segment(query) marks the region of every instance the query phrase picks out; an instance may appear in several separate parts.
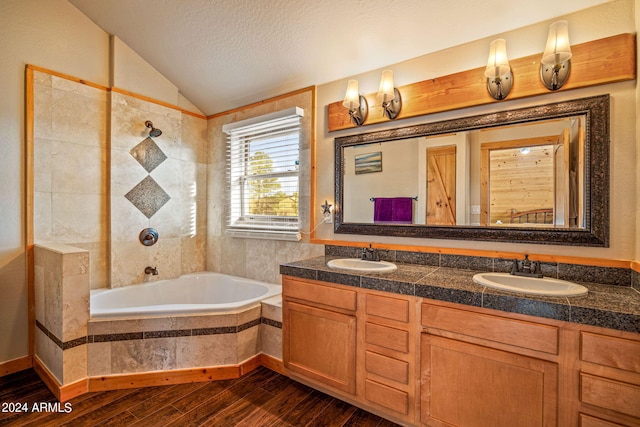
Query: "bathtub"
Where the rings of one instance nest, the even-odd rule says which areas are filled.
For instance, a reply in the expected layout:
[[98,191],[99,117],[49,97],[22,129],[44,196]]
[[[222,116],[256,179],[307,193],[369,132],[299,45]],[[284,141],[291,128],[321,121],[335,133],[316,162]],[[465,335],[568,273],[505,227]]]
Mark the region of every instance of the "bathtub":
[[175,279],[160,280],[143,284],[110,289],[92,290],[90,296],[90,318],[100,318],[183,315],[193,313],[211,313],[240,311],[258,303],[262,300],[281,294],[281,286],[239,277],[210,272],[201,272],[184,275]]

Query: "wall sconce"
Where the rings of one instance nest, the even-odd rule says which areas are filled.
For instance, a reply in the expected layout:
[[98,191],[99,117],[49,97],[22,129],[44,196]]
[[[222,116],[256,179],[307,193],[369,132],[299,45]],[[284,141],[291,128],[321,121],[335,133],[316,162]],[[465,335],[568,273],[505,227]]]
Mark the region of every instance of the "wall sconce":
[[358,80],[349,80],[343,103],[343,106],[348,109],[351,120],[354,125],[361,126],[367,118],[368,112],[368,104],[365,97],[359,94],[358,84]]
[[489,56],[487,66],[484,74],[487,78],[487,90],[494,99],[499,100],[503,100],[510,92],[513,82],[513,78],[508,60],[506,48],[506,41],[503,39],[497,39],[491,42]]
[[541,61],[540,73],[543,84],[550,90],[557,90],[565,83],[570,73],[570,59],[572,55],[568,34],[568,21],[558,21],[550,25],[547,42]]
[[396,118],[401,110],[402,104],[400,93],[397,88],[394,87],[393,76],[393,70],[385,70],[382,74],[382,76],[377,97],[382,103],[383,113],[387,118],[392,120]]

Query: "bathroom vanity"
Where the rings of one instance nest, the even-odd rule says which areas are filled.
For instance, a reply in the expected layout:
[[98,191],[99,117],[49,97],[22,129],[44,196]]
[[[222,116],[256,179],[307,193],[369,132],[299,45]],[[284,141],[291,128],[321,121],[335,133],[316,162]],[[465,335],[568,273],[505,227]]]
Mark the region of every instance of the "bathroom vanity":
[[640,293],[630,287],[590,284],[588,296],[565,298],[532,297],[493,290],[472,283],[473,271],[398,263],[398,271],[388,274],[368,274],[332,270],[325,265],[332,257],[320,257],[281,266],[283,278],[283,359],[291,377],[323,391],[404,425],[452,426],[640,426]]

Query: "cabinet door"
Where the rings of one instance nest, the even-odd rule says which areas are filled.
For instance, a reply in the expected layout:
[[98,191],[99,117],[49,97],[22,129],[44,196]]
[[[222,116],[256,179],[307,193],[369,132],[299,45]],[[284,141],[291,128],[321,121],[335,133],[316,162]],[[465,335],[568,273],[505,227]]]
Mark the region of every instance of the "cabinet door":
[[558,369],[555,363],[431,335],[422,334],[421,367],[423,380],[421,394],[421,413],[422,422],[429,425],[446,425],[470,427],[482,426],[491,427],[555,426],[557,417],[557,395]]
[[284,350],[283,358],[286,367],[291,371],[348,393],[355,394],[356,386],[356,317],[289,301],[285,301],[285,320],[283,324]]

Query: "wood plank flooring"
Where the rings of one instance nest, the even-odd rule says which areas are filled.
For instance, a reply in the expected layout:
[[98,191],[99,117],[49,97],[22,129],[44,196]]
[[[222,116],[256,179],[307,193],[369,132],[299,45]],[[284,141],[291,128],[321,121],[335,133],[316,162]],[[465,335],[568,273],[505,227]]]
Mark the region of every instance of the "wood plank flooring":
[[[71,400],[66,404],[59,404],[34,371],[30,369],[0,378],[0,426],[36,426],[40,427],[81,426],[142,426],[163,427],[214,426],[218,427],[235,426],[251,427],[272,426],[296,426],[390,427],[396,424],[289,379],[264,367],[261,367],[240,379],[88,393]],[[27,408],[26,412],[16,411]]]

